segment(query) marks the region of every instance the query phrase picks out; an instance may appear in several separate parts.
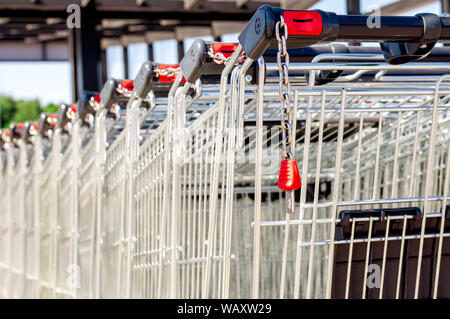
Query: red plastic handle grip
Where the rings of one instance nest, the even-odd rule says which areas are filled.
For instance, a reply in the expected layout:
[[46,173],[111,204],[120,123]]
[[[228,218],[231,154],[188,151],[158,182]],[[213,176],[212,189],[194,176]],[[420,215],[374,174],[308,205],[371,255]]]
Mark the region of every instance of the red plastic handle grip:
[[121,81],[121,84],[122,88],[126,89],[128,91],[133,91],[134,89],[134,82],[131,80],[125,80]]
[[283,11],[283,17],[287,26],[289,35],[307,35],[316,36],[321,34],[323,26],[322,18],[320,13],[316,11]]
[[212,49],[214,53],[218,53],[219,52],[223,54],[225,58],[227,58],[231,56],[234,52],[236,49],[238,45],[237,43],[215,43],[212,45]]
[[55,127],[57,122],[57,114],[50,114],[48,122],[49,123],[51,127]]
[[93,98],[96,103],[99,104],[100,104],[101,101],[100,94],[94,94]]

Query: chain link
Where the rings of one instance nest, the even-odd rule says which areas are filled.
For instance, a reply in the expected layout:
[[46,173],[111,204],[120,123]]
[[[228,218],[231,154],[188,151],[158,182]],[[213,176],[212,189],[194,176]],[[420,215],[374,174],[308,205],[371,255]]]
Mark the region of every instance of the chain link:
[[155,69],[154,72],[155,73],[157,77],[162,76],[172,77],[176,75],[180,70],[179,66],[178,68],[167,67],[169,68],[161,69]]
[[[53,127],[56,126],[57,122],[57,118],[56,117],[52,117],[51,116],[47,117],[47,123],[51,126]],[[67,115],[68,110],[66,113]]]
[[30,135],[34,136],[37,135],[38,131],[38,126],[35,122],[34,124],[31,124],[29,128]]
[[128,90],[128,89],[121,86],[120,85],[118,89],[117,87],[117,92],[121,95],[127,97],[131,97],[132,95],[133,90]]
[[282,106],[281,122],[282,132],[282,150],[284,159],[293,159],[293,153],[287,148],[291,145],[292,139],[292,123],[291,125],[292,118],[290,100],[290,86],[288,70],[289,68],[289,55],[287,51],[287,46],[288,30],[282,15],[276,24],[275,31],[276,38],[278,42],[277,63],[279,74],[279,94]]
[[76,112],[71,108],[73,107],[69,107],[67,111],[66,110],[66,115],[68,119],[72,122],[74,122],[76,119]]
[[226,58],[223,53],[219,52],[214,52],[213,48],[211,47],[210,47],[207,53],[209,58],[210,58],[217,64],[227,64],[230,59],[230,57]]
[[[212,59],[216,64],[225,64],[225,65],[230,61],[231,57],[232,56],[227,57],[226,58],[222,52],[214,52],[213,47],[210,47],[207,53],[208,57]],[[236,65],[245,60],[245,53],[242,53],[241,58],[236,60]]]

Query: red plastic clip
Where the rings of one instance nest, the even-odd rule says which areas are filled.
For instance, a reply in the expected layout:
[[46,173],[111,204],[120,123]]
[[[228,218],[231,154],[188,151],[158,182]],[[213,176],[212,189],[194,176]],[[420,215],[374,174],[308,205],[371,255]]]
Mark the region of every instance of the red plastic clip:
[[32,125],[33,129],[37,131],[38,129],[38,123],[33,123]]
[[48,121],[51,127],[55,127],[57,122],[57,114],[50,114],[49,117],[49,121]]
[[134,89],[134,82],[131,80],[125,80],[121,81],[121,85],[122,87],[123,88],[128,91],[133,91]]
[[322,18],[320,13],[316,11],[283,11],[283,17],[288,28],[289,35],[312,35],[310,36],[319,35],[322,33]]
[[101,101],[100,94],[94,94],[93,98],[96,103],[99,104],[100,104]]
[[301,181],[299,172],[297,164],[295,160],[283,160],[280,167],[278,184],[278,188],[287,191],[299,189],[301,186]]
[[234,52],[236,49],[238,45],[237,43],[213,43],[212,48],[214,53],[218,53],[219,52],[223,54],[225,58],[227,58],[231,56]]
[[22,130],[24,128],[24,124],[22,123],[20,123],[16,125],[17,129]]
[[70,110],[74,113],[78,112],[77,111],[77,105],[76,104],[72,104],[70,107]]

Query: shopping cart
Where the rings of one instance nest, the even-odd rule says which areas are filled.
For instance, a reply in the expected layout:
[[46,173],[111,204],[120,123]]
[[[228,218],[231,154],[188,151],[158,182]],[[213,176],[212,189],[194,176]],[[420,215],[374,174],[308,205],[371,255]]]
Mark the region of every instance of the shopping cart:
[[[140,253],[134,253],[144,241],[140,232],[142,224],[137,225],[135,220],[138,209],[134,204],[138,189],[142,183],[135,175],[142,176],[142,172],[147,172],[151,163],[156,163],[149,157],[150,149],[154,144],[145,140],[151,138],[161,130],[160,126],[165,117],[167,106],[167,94],[175,79],[179,67],[175,65],[161,65],[148,61],[143,64],[134,81],[119,81],[112,79],[108,80],[101,93],[102,107],[105,113],[112,107],[118,106],[126,111],[123,121],[118,120],[108,129],[98,120],[96,131],[108,131],[97,135],[101,138],[105,136],[113,141],[106,141],[105,153],[99,152],[99,157],[104,169],[103,190],[105,195],[104,200],[102,220],[102,231],[104,235],[102,247],[102,255],[109,257],[103,259],[101,284],[99,289],[101,296],[112,298],[136,296],[144,292],[136,288],[132,295],[132,286],[142,285],[142,280],[136,274],[141,272],[139,263]],[[126,94],[122,91],[124,87],[128,87]],[[105,143],[99,141],[99,146]]]
[[[40,157],[41,151],[44,156],[39,176],[40,190],[40,255],[38,260],[40,273],[40,285],[39,298],[56,298],[57,242],[58,189],[58,173],[60,165],[61,139],[60,140],[61,131],[54,128],[53,121],[50,117],[44,117],[41,121],[41,131],[37,141],[37,147],[35,151],[36,158]],[[46,131],[44,127],[46,121],[49,126]]]
[[[448,164],[448,105],[446,76],[434,77],[434,82],[423,83],[419,77],[393,81],[350,83],[335,81],[327,85],[317,86],[316,76],[332,71],[350,71],[357,79],[359,70],[376,71],[379,79],[385,71],[448,69],[445,63],[415,63],[411,62],[427,54],[439,39],[446,40],[446,18],[428,15],[407,18],[402,23],[416,26],[418,33],[397,31],[395,17],[381,17],[382,31],[369,29],[362,17],[336,15],[319,11],[285,11],[265,6],[260,8],[239,37],[247,56],[246,63],[257,59],[260,66],[265,64],[261,56],[268,47],[279,44],[277,65],[265,65],[267,73],[280,70],[279,86],[264,85],[264,68],[259,69],[260,80],[256,88],[244,87],[241,80],[239,96],[253,92],[257,105],[242,104],[237,108],[243,112],[243,136],[237,139],[238,149],[255,152],[254,163],[237,164],[231,161],[228,187],[234,187],[234,200],[227,199],[233,207],[233,223],[227,244],[234,258],[230,267],[229,293],[237,297],[332,297],[339,298],[448,297],[448,280],[442,269],[447,264],[446,249],[446,212],[449,177],[445,168]],[[318,56],[310,63],[290,64],[285,49],[330,40],[360,40],[385,41],[381,45],[387,63],[377,62],[381,57],[345,54]],[[271,159],[263,148],[275,141],[285,160],[281,169],[289,176],[279,177],[277,171],[271,170]],[[296,71],[306,72],[308,83],[300,85],[296,82],[289,87],[289,75]],[[273,116],[283,111],[281,129],[268,131],[273,122]],[[299,162],[303,185],[297,199],[294,191],[300,183],[293,161]],[[367,271],[380,270],[379,283],[368,282]],[[240,194],[240,185],[250,185],[249,195]],[[426,36],[421,38],[423,26],[433,26]],[[272,188],[278,181],[283,194]],[[290,100],[291,88],[294,93],[292,110]],[[322,57],[335,62],[319,63]],[[247,248],[239,243],[253,241]],[[375,62],[350,62],[367,59]],[[232,146],[227,152],[236,152]],[[417,43],[399,42],[409,40]]]
[[[213,44],[197,40],[180,63],[182,71],[177,77],[169,92],[166,119],[139,148],[138,163],[143,163],[137,174],[137,205],[136,216],[141,222],[137,223],[137,257],[138,267],[136,273],[141,293],[137,297],[157,297],[192,296],[199,293],[201,278],[205,261],[205,247],[204,242],[207,230],[207,213],[209,202],[208,187],[203,188],[197,187],[204,182],[209,183],[208,173],[212,172],[212,162],[206,158],[214,152],[214,134],[223,123],[218,112],[217,101],[220,91],[226,89],[226,74],[221,78],[221,73],[236,45],[230,44]],[[141,243],[146,236],[150,236],[150,250],[145,242]],[[142,223],[149,225],[151,232],[141,227]],[[179,87],[184,75],[186,82],[183,87]],[[151,183],[148,182],[148,174],[152,172]],[[187,197],[188,193],[196,198]],[[159,238],[159,242],[152,239]],[[152,280],[157,283],[151,284]],[[156,199],[156,203],[151,202]]]
[[99,178],[102,173],[96,158],[97,154],[95,128],[95,119],[100,101],[100,95],[95,92],[84,92],[76,106],[75,122],[72,129],[76,128],[79,134],[80,154],[80,163],[78,175],[79,190],[78,234],[77,251],[79,278],[79,289],[77,289],[77,296],[83,298],[92,298],[96,297],[99,280],[98,263],[100,245],[98,227],[101,212],[99,208],[101,197],[100,183]]
[[0,213],[0,240],[1,249],[0,252],[0,279],[3,284],[1,290],[1,298],[8,298],[8,289],[9,259],[8,260],[9,252],[9,226],[9,199],[7,191],[8,190],[7,159],[7,149],[9,146],[9,131],[1,129],[0,132],[0,151],[1,159],[0,163],[1,167],[0,180],[0,185],[1,189],[0,196],[2,204],[4,208]]
[[[450,279],[445,270],[450,266],[448,190],[450,181],[450,100],[448,47],[437,47],[436,42],[450,40],[450,18],[426,14],[409,17],[380,17],[380,29],[366,26],[367,17],[341,15],[320,11],[292,11],[262,6],[239,35],[239,44],[195,41],[178,66],[145,62],[134,81],[109,79],[100,92],[85,92],[76,105],[61,105],[57,115],[42,114],[38,123],[13,124],[9,131],[1,130],[0,157],[0,266],[1,297],[82,298],[446,298],[450,297]],[[333,41],[380,41],[380,47],[352,47],[344,44],[316,45]]]
[[2,287],[2,297],[7,298],[10,294],[9,283],[10,273],[11,237],[11,231],[10,212],[11,208],[10,189],[10,162],[11,152],[9,151],[10,143],[10,135],[9,130],[1,130],[1,143],[2,165],[2,178],[1,182],[2,192],[1,192],[3,208],[1,215],[2,220],[1,227],[2,250],[1,251],[2,262],[1,270],[3,286]]
[[11,297],[16,298],[20,298],[24,296],[26,283],[25,272],[26,236],[26,228],[25,205],[24,201],[25,197],[25,186],[27,159],[26,146],[21,139],[25,129],[24,123],[10,125],[10,131],[11,147],[7,149],[10,153],[9,158],[14,158],[10,166],[8,173],[11,179],[9,185],[12,189],[11,194],[10,219],[10,257],[10,275],[9,280]]
[[[79,195],[79,171],[81,162],[80,157],[81,152],[80,133],[79,125],[77,121],[69,122],[71,125],[70,129],[63,127],[64,120],[60,113],[57,119],[55,133],[52,139],[53,144],[60,144],[60,160],[57,172],[57,185],[58,189],[57,198],[57,211],[56,222],[57,226],[56,241],[56,298],[72,298],[76,296],[77,290],[80,286],[80,279],[77,278],[79,270],[78,263],[78,252],[77,247],[79,238],[77,237],[78,233]],[[61,109],[65,110],[67,106],[62,106]],[[74,108],[70,108],[70,112],[74,112]]]
[[30,298],[37,298],[39,291],[39,264],[37,263],[39,251],[39,191],[38,178],[36,178],[36,174],[39,167],[40,159],[34,157],[33,144],[38,134],[38,123],[25,122],[21,133],[20,154],[22,160],[18,161],[23,165],[23,179],[21,187],[23,187],[23,204],[25,223],[25,248],[24,271],[25,287],[21,297]]

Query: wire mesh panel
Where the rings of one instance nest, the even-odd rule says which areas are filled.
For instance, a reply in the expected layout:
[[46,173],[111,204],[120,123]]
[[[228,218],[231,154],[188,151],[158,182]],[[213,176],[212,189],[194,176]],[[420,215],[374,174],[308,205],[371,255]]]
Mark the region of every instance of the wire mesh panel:
[[[392,90],[384,92],[343,89],[339,91],[318,90],[297,92],[299,113],[296,135],[298,149],[296,153],[297,159],[302,166],[303,184],[298,200],[299,218],[285,222],[263,218],[262,225],[269,227],[260,238],[267,238],[267,234],[287,222],[297,234],[297,239],[289,234],[289,249],[285,250],[283,257],[286,261],[285,283],[294,282],[294,287],[285,286],[288,296],[315,298],[331,296],[356,298],[375,297],[413,297],[416,292],[420,298],[432,297],[432,289],[440,284],[447,286],[441,273],[441,281],[420,276],[420,272],[433,273],[432,269],[425,271],[417,265],[417,260],[424,258],[422,267],[440,267],[446,263],[445,251],[434,250],[435,258],[429,257],[428,238],[435,238],[435,246],[446,238],[445,205],[445,164],[449,148],[448,141],[449,109],[447,93],[439,93],[432,88],[423,92]],[[395,262],[389,261],[389,271],[385,263],[390,254],[397,256],[397,265],[404,257],[404,250],[398,256],[399,242],[409,247],[409,254],[416,254],[416,264],[409,262],[406,271],[398,265],[398,278],[392,274]],[[406,223],[412,217],[399,211],[397,216],[392,212],[396,228],[387,213],[382,213],[385,209],[418,207],[421,212],[413,231]],[[366,288],[367,270],[377,267],[381,270],[381,286],[373,290]],[[394,278],[402,289],[382,286]],[[403,223],[406,234],[394,236],[399,223]],[[407,293],[403,290],[405,285],[414,286]],[[260,266],[263,274],[264,256]],[[428,216],[436,219],[426,222]],[[371,247],[371,241],[380,243]],[[261,285],[268,280],[260,280]]]
[[[178,73],[179,68],[175,66],[169,66],[170,73],[162,72],[167,74],[162,82],[147,83],[148,87],[145,99],[139,98],[129,101],[127,107],[127,134],[128,138],[126,147],[127,157],[127,186],[126,213],[124,234],[126,238],[127,278],[126,296],[135,298],[154,297],[165,297],[169,295],[170,281],[170,265],[167,258],[171,253],[169,216],[170,206],[170,159],[172,155],[171,134],[173,106],[173,99],[175,91],[181,81],[181,77]],[[145,74],[148,62],[143,65],[140,72]],[[142,86],[141,80],[138,84],[138,88]],[[165,67],[160,65],[157,69]]]
[[81,298],[92,298],[94,293],[95,277],[95,268],[94,264],[95,260],[96,228],[96,199],[97,193],[95,155],[95,140],[90,138],[82,144],[81,157],[81,161],[79,173],[79,202],[78,225],[78,260],[80,280],[80,287],[77,291],[77,296]]
[[[202,286],[205,282],[205,263],[207,259],[207,245],[215,245],[222,235],[221,229],[217,228],[219,238],[213,238],[213,242],[208,243],[208,231],[211,223],[220,223],[220,218],[215,222],[210,220],[210,197],[215,151],[215,135],[218,131],[218,123],[224,120],[219,118],[219,108],[215,104],[186,128],[179,126],[174,128],[175,132],[174,143],[180,143],[174,146],[174,164],[173,168],[174,180],[172,184],[173,190],[172,205],[172,218],[176,218],[174,231],[177,235],[177,251],[178,266],[176,280],[178,284],[177,291],[177,298],[200,298],[202,290]],[[222,258],[214,251],[212,264],[214,275],[216,270],[214,258]],[[223,161],[218,176],[219,184],[223,179]],[[214,210],[220,210],[220,200]],[[184,117],[184,113],[174,115]],[[183,113],[182,109],[175,112]]]
[[1,288],[1,297],[6,298],[8,294],[6,286],[7,278],[7,270],[8,272],[7,263],[7,247],[8,241],[7,241],[9,229],[8,226],[9,221],[8,220],[7,209],[6,205],[8,200],[7,196],[6,189],[8,185],[6,175],[6,152],[2,150],[1,154],[0,169],[0,199],[4,206],[0,213],[0,247],[1,245],[0,254],[0,280],[3,284]]
[[64,135],[65,139],[61,159],[61,166],[58,175],[58,212],[57,221],[58,225],[57,240],[57,297],[60,298],[74,297],[77,286],[80,280],[78,271],[77,256],[77,232],[78,210],[78,175],[80,144],[78,128],[78,124],[75,124],[73,128],[70,136]]
[[33,176],[30,171],[29,167],[26,168],[27,171],[24,177],[24,196],[25,230],[25,261],[24,259],[25,271],[24,269],[26,282],[25,284],[26,288],[24,296],[28,298],[32,298],[35,291],[34,287],[35,281],[33,278],[34,269],[32,269],[36,267],[34,256],[37,247],[33,245],[36,239],[34,235],[35,229],[35,223],[34,219],[35,211],[33,204],[33,191],[32,186]]
[[[158,284],[160,271],[166,272],[167,256],[167,250],[166,243],[161,237],[166,232],[161,227],[163,215],[163,201],[164,193],[169,191],[164,186],[164,162],[167,148],[171,144],[166,139],[167,122],[163,122],[140,147],[137,162],[135,174],[135,196],[133,205],[135,205],[135,218],[134,222],[135,244],[133,256],[132,297],[137,298],[154,298],[158,296]],[[160,265],[160,257],[161,253],[163,265]]]
[[[272,298],[279,293],[282,262],[282,254],[283,232],[280,228],[267,232],[262,229],[257,233],[254,226],[258,219],[275,219],[282,218],[286,215],[284,195],[282,191],[275,186],[277,181],[279,167],[281,132],[277,116],[279,112],[279,102],[269,95],[262,97],[262,84],[257,91],[251,87],[245,88],[241,80],[239,84],[240,88],[238,93],[239,97],[239,107],[236,116],[243,121],[232,127],[236,132],[235,140],[231,140],[232,145],[228,150],[231,156],[227,162],[230,175],[226,185],[230,189],[227,193],[227,200],[232,212],[230,222],[228,240],[230,259],[228,267],[228,296],[232,298],[252,298],[258,290],[258,296],[264,298]],[[255,280],[259,285],[255,289]],[[270,93],[270,87],[266,87]]]
[[41,180],[40,221],[41,228],[40,233],[41,238],[40,241],[41,246],[40,253],[40,273],[41,285],[40,298],[53,298],[56,296],[57,236],[57,220],[58,208],[57,204],[58,188],[58,173],[60,165],[61,148],[60,143],[60,132],[56,131],[52,139],[52,147],[48,156],[43,164]]
[[[243,110],[242,134],[237,131],[238,138],[228,146],[228,154],[235,153],[227,163],[232,173],[227,176],[232,182],[226,183],[227,189],[231,187],[232,197],[227,193],[226,200],[232,199],[233,214],[231,236],[230,272],[229,295],[235,297],[259,297],[272,298],[278,296],[310,298],[339,297],[335,292],[338,288],[333,277],[335,246],[342,231],[338,232],[341,209],[357,210],[364,216],[369,209],[419,206],[424,217],[444,214],[446,193],[444,194],[446,162],[448,149],[448,99],[444,91],[438,95],[436,85],[428,85],[424,90],[396,89],[371,89],[371,84],[342,89],[335,85],[314,90],[305,87],[296,92],[293,129],[295,140],[293,150],[302,170],[303,187],[294,196],[299,217],[291,221],[291,215],[286,213],[286,194],[277,189],[279,148],[283,137],[276,116],[280,112],[274,88],[258,86],[255,95],[254,88],[240,89],[240,104]],[[446,227],[444,222],[430,221],[422,224],[412,238],[418,239],[415,258],[421,261],[425,253],[422,247],[428,247],[424,238],[440,238],[440,252],[435,249],[435,266],[445,261],[442,245]],[[405,297],[418,296],[429,297],[438,292],[438,276],[434,276],[435,285],[423,280],[418,270],[417,280],[407,283],[415,287]],[[441,234],[427,234],[426,229],[440,230],[436,224],[442,225]],[[385,265],[380,264],[382,276],[386,273]],[[366,285],[367,278],[363,275],[361,287]],[[372,291],[370,297],[384,294]],[[366,270],[376,264],[366,263]],[[231,102],[237,93],[232,89]],[[384,255],[379,263],[387,263]],[[385,291],[386,295],[393,296],[391,291]]]
[[1,217],[2,221],[0,225],[1,229],[1,269],[2,295],[5,299],[11,297],[10,282],[10,269],[11,247],[11,215],[10,217],[11,209],[11,190],[10,186],[12,181],[11,172],[12,158],[12,154],[7,147],[3,153],[2,151],[2,157],[1,190],[2,201],[4,209],[1,210]]
[[[35,152],[30,160],[26,170],[24,185],[25,190],[24,195],[25,214],[26,240],[25,270],[26,278],[25,298],[37,298],[39,293],[39,288],[40,284],[39,279],[39,261],[40,239],[39,227],[40,209],[39,200],[40,202],[39,168],[40,170],[41,152]],[[30,145],[24,145],[25,156],[29,156],[25,152],[28,152]]]
[[109,147],[106,154],[105,168],[104,173],[104,206],[102,222],[102,229],[104,236],[102,247],[102,278],[101,295],[106,298],[116,298],[122,296],[123,289],[122,282],[125,273],[124,260],[122,256],[124,245],[123,239],[125,199],[125,171],[126,167],[125,142],[126,142],[124,130]]
[[41,207],[40,203],[41,199],[41,179],[43,159],[42,144],[42,140],[40,136],[37,136],[32,146],[33,148],[32,157],[30,161],[28,173],[30,181],[30,188],[27,192],[26,196],[30,196],[29,191],[31,194],[31,200],[26,202],[32,207],[26,209],[26,213],[28,214],[28,210],[34,212],[27,222],[29,226],[29,233],[27,233],[27,256],[26,263],[28,280],[30,281],[29,288],[27,286],[27,298],[38,298],[41,288],[40,257],[41,223]]
[[15,177],[11,185],[12,189],[11,223],[11,227],[12,234],[10,243],[12,248],[11,261],[11,292],[13,298],[22,298],[24,295],[24,291],[26,283],[25,280],[26,229],[25,218],[25,205],[24,201],[25,197],[25,189],[26,167],[27,163],[26,152],[22,151],[19,149],[10,149],[15,152],[16,162],[12,173]]

